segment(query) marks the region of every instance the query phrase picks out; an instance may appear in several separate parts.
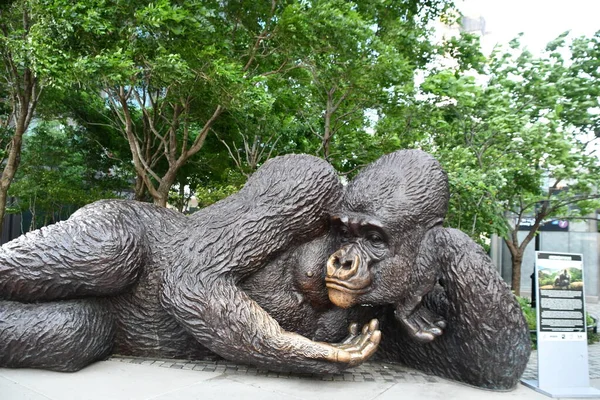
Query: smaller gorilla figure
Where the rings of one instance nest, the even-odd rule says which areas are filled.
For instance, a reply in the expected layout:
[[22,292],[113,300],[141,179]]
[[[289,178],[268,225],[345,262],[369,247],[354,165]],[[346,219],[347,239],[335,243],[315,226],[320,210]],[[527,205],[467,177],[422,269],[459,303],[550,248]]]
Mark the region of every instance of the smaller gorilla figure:
[[448,205],[449,195],[447,179],[437,160],[423,152],[413,150],[396,152],[385,156],[366,168],[347,186],[338,215],[333,218],[333,226],[338,236],[339,249],[328,259],[326,279],[329,297],[334,304],[346,308],[357,304],[388,305],[388,318],[383,320],[383,340],[376,358],[397,362],[438,375],[486,388],[505,389],[514,387],[526,366],[530,352],[530,340],[524,317],[516,300],[507,286],[500,278],[490,260],[480,247],[461,231],[442,228]]

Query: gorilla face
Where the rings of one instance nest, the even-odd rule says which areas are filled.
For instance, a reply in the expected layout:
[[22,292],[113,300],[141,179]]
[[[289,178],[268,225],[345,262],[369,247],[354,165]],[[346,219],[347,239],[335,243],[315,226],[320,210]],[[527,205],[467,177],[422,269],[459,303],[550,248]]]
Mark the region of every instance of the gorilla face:
[[332,222],[333,227],[339,238],[342,247],[331,255],[327,263],[326,284],[328,291],[329,299],[336,305],[343,308],[348,308],[358,303],[362,295],[371,291],[373,281],[370,267],[384,259],[389,255],[389,234],[384,224],[375,218],[363,215],[333,217]]
[[392,304],[405,298],[415,289],[415,282],[419,282],[426,274],[414,265],[422,239],[428,230],[421,227],[408,228],[401,234],[396,234],[394,221],[390,221],[370,215],[349,213],[332,218],[333,237],[337,237],[338,249],[328,259],[325,279],[329,300],[338,307],[347,308],[360,304],[378,305]]
[[332,218],[332,230],[339,240],[338,250],[330,256],[327,264],[326,283],[330,300],[338,306],[346,308],[358,304],[393,304],[429,285],[431,271],[423,271],[414,265],[423,239],[430,229],[442,224],[447,208],[449,194],[446,176],[438,162],[426,153],[416,150],[405,150],[385,156],[366,168],[351,181],[345,189],[338,216]]

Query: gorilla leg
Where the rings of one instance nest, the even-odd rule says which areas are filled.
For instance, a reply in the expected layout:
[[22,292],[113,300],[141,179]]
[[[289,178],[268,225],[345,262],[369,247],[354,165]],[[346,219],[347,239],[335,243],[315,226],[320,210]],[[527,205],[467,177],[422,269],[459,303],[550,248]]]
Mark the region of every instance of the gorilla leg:
[[101,295],[117,294],[129,287],[136,281],[146,252],[145,238],[145,230],[141,221],[145,215],[153,213],[153,207],[124,201],[100,201],[80,209],[68,220],[26,234],[0,247],[0,299],[23,301],[39,301]]
[[522,312],[512,293],[497,273],[489,258],[478,245],[462,232],[451,229],[439,229],[424,247],[428,253],[422,254],[419,261],[431,265],[439,264],[441,268],[441,283],[443,288],[439,286],[424,298],[424,307],[441,316],[447,321],[447,327],[441,336],[428,343],[419,343],[412,339],[398,323],[389,325],[384,332],[391,340],[383,342],[381,354],[387,359],[398,361],[415,368],[480,387],[492,389],[510,389],[517,383],[526,366],[531,349],[529,334]]
[[0,366],[15,368],[41,368],[58,371],[77,371],[94,361],[102,359],[109,355],[112,347],[114,332],[114,324],[106,306],[99,300],[90,300],[64,301],[34,304],[26,304],[9,301],[0,301]]

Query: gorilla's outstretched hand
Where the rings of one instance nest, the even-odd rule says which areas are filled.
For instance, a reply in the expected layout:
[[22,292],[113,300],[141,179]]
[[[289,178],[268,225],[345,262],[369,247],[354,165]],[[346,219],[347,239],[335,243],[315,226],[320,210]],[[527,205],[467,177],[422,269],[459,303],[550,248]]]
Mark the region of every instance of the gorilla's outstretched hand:
[[377,319],[373,319],[363,327],[362,332],[358,331],[359,327],[357,323],[350,324],[349,335],[339,344],[334,344],[330,345],[333,351],[329,355],[328,360],[338,362],[347,363],[351,366],[357,365],[369,359],[376,351],[381,340],[381,332],[379,329],[379,323]]
[[325,361],[331,364],[329,371],[342,370],[346,368],[358,365],[364,362],[374,355],[378,347],[381,340],[381,334],[378,321],[374,318],[359,331],[358,324],[352,323],[349,329],[350,333],[341,343],[334,343],[314,342],[298,334],[287,332],[285,334],[289,339],[290,343],[294,343],[303,353],[307,358],[311,358],[317,361]]

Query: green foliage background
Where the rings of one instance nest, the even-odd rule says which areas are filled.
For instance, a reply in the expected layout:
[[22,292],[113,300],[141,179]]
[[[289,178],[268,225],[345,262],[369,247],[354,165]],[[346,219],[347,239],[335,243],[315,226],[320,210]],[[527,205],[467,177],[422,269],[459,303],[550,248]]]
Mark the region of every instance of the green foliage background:
[[[434,21],[453,24],[461,17],[450,0],[401,1],[282,0],[250,3],[188,0],[117,1],[16,0],[0,5],[0,49],[3,63],[17,78],[0,82],[0,121],[8,120],[11,110],[18,109],[19,77],[33,73],[42,93],[35,114],[35,125],[26,136],[21,166],[10,193],[18,200],[9,206],[12,212],[33,211],[36,227],[66,217],[71,210],[97,198],[133,193],[136,198],[161,204],[159,197],[168,191],[170,204],[183,211],[193,195],[201,208],[236,191],[267,158],[289,153],[310,153],[327,159],[348,180],[366,164],[396,149],[419,148],[436,155],[449,175],[451,193],[447,225],[461,229],[485,247],[494,233],[503,238],[513,255],[513,288],[518,294],[520,263],[525,248],[535,236],[538,226],[521,242],[515,233],[522,218],[579,218],[597,210],[600,164],[594,150],[600,130],[600,32],[590,37],[571,38],[567,33],[550,40],[545,51],[536,56],[522,46],[520,37],[498,47],[489,55],[482,53],[477,35],[462,33],[435,43],[433,36]],[[3,124],[0,139],[6,146],[12,138],[11,124]]]

